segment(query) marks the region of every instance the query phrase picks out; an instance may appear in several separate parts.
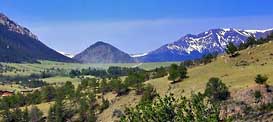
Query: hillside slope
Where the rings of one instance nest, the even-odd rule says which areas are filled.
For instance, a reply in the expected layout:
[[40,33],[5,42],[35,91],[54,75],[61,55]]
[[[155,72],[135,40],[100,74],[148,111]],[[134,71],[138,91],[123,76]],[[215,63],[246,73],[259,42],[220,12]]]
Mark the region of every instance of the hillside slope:
[[[162,78],[154,79],[145,82],[153,85],[158,93],[162,96],[172,93],[177,97],[186,96],[190,96],[192,92],[202,92],[205,90],[206,84],[211,77],[218,77],[228,86],[232,96],[241,90],[245,90],[247,88],[252,89],[256,84],[254,80],[257,74],[264,74],[268,76],[268,84],[273,86],[273,43],[269,41],[269,43],[261,45],[241,51],[239,56],[235,58],[231,58],[227,55],[222,55],[218,57],[215,61],[206,65],[202,65],[191,68],[188,69],[188,74],[189,78],[177,83],[173,84],[168,80],[167,76]],[[129,107],[137,103],[130,103],[129,106],[127,101],[132,101],[136,100],[135,96],[131,94],[127,94],[130,96],[123,96],[115,99],[122,99],[126,98],[126,101],[118,101],[114,103],[106,110],[101,114],[98,117],[99,120],[106,120],[110,121],[110,120],[114,121],[116,119],[111,117],[115,109],[120,110],[124,110],[125,107]],[[115,108],[118,104],[119,107]]]
[[168,93],[173,93],[179,96],[184,94],[189,96],[192,91],[197,92],[202,92],[205,88],[206,82],[212,77],[218,77],[223,80],[224,83],[229,87],[231,91],[235,91],[254,85],[255,83],[254,79],[257,74],[264,74],[268,76],[268,83],[273,85],[273,44],[271,41],[270,43],[259,45],[255,47],[240,51],[240,56],[230,59],[228,55],[222,55],[218,57],[215,61],[206,65],[196,66],[198,67],[189,68],[188,73],[189,78],[188,78],[181,82],[174,84],[170,84],[166,77],[152,80],[147,82],[153,84],[161,95]]
[[33,62],[37,60],[48,60],[66,62],[74,62],[74,60],[63,55],[48,47],[38,40],[37,36],[30,32],[28,29],[21,26],[17,24],[11,20],[6,16],[5,15],[0,13],[0,62]]

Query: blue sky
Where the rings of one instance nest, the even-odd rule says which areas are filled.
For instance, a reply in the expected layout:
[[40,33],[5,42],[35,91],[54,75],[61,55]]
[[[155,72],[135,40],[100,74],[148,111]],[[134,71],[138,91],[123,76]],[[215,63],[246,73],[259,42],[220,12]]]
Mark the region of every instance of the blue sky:
[[38,36],[40,40],[52,48],[56,50],[75,54],[81,51],[97,41],[104,41],[112,44],[122,50],[129,53],[140,53],[149,51],[155,49],[164,44],[175,41],[184,35],[190,33],[195,34],[213,28],[229,28],[252,29],[262,29],[273,28],[273,1],[269,0],[182,0],[42,0],[0,0],[0,11],[2,12],[18,23],[28,28]]

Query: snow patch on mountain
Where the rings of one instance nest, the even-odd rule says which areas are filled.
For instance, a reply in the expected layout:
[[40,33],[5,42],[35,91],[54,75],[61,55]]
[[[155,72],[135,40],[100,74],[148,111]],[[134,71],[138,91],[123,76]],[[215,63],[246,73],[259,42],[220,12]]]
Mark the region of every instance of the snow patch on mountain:
[[142,53],[138,54],[131,54],[130,56],[134,58],[139,57],[141,57],[147,55],[149,53]]
[[264,33],[268,31],[272,31],[273,29],[272,27],[271,29],[259,30],[244,30],[247,32],[254,33],[261,32],[259,33]]
[[63,55],[70,58],[73,58],[75,55],[67,53],[60,51],[56,51]]

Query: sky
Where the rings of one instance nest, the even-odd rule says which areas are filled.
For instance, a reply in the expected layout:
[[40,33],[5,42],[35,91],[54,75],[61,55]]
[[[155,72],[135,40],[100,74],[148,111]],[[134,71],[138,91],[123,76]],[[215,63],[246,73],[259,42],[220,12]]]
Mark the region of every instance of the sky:
[[58,51],[75,54],[79,53],[97,41],[103,41],[109,43],[122,50],[130,54],[139,53],[144,53],[155,49],[167,43],[174,42],[186,34],[197,34],[215,28],[259,29],[266,29],[273,28],[273,0],[182,0],[42,0],[0,0],[0,11],[19,24],[26,27],[36,34],[41,41],[50,47]]

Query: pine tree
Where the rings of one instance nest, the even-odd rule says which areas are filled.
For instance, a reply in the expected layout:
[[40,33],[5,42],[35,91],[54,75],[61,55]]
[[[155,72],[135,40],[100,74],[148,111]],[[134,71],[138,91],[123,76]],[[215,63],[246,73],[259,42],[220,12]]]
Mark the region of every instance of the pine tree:
[[216,101],[226,100],[230,95],[230,93],[227,86],[218,78],[213,78],[215,77],[211,78],[210,78],[208,83],[207,83],[205,91],[205,95],[211,99],[211,100]]
[[176,82],[184,79],[187,78],[187,69],[182,62],[179,66],[176,64],[172,64],[169,69],[169,75],[168,79],[173,81],[174,84]]
[[187,78],[187,69],[184,65],[182,62],[178,68],[179,73],[180,77],[180,79],[184,79]]
[[254,36],[250,36],[250,38],[249,36],[246,42],[247,44],[247,48],[248,46],[253,47],[257,42],[256,38]]
[[231,42],[230,41],[226,47],[226,50],[225,50],[227,54],[230,54],[232,56],[230,57],[235,57],[238,53],[237,52],[238,50],[236,46]]
[[43,116],[43,112],[35,106],[32,106],[30,111],[29,114],[30,122],[37,122],[41,121]]
[[23,112],[22,118],[22,122],[29,122],[30,121],[28,108],[26,106]]
[[56,119],[54,118],[56,117],[55,110],[55,105],[51,106],[50,107],[48,113],[47,122],[55,122]]
[[273,31],[271,34],[267,36],[267,39],[268,41],[273,40]]
[[172,64],[169,69],[169,75],[168,79],[174,81],[172,82],[176,82],[176,81],[180,80],[179,77],[180,75],[178,71],[178,65],[176,64]]

